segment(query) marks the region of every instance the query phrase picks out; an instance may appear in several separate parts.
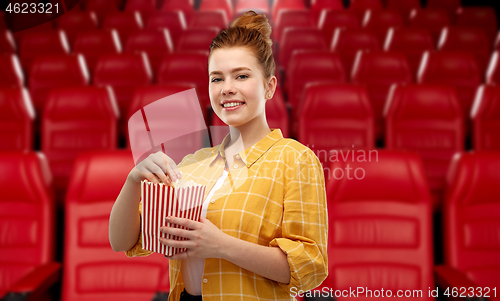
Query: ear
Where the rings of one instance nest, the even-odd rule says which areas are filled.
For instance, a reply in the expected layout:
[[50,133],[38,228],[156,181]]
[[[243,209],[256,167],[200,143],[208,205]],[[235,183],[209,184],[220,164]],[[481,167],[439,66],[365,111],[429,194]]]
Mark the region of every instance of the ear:
[[277,84],[277,79],[275,76],[271,76],[267,81],[265,99],[268,100],[272,98],[276,90]]

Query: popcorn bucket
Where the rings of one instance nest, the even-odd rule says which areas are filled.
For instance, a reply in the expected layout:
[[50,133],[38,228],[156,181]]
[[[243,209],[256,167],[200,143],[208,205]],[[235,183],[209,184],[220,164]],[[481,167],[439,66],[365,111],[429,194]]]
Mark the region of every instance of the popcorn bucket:
[[184,183],[180,185],[175,182],[173,187],[162,183],[156,184],[145,180],[141,182],[142,216],[141,226],[142,228],[142,245],[143,249],[169,256],[179,253],[186,250],[186,248],[176,248],[168,247],[160,243],[159,238],[162,237],[169,239],[179,240],[187,240],[180,237],[160,232],[160,227],[167,226],[184,229],[187,228],[167,223],[164,218],[168,216],[186,218],[196,221],[200,220],[205,190],[206,186],[194,184],[191,180],[193,185]]

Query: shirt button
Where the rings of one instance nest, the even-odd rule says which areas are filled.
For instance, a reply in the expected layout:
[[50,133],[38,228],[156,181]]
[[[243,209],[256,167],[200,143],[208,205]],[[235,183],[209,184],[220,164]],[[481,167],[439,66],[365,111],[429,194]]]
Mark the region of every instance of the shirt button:
[[238,165],[234,165],[234,169],[237,169],[238,167]]
[[213,198],[210,202],[213,204],[214,202],[215,204],[215,200]]
[[207,283],[208,281],[207,277],[206,279],[205,277],[203,280],[203,283]]
[[236,157],[236,159],[240,159],[240,155],[238,154],[234,157]]

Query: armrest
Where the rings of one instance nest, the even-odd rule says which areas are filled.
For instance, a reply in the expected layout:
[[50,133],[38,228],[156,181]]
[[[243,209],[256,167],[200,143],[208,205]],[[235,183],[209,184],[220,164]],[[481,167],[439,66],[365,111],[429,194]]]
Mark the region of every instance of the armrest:
[[24,300],[36,300],[36,298],[39,294],[44,292],[54,284],[60,279],[61,264],[56,262],[51,262],[38,267],[30,273],[25,276],[15,283],[9,290],[8,295],[13,296],[15,295],[20,296],[24,296]]
[[477,285],[464,274],[460,271],[450,266],[444,265],[439,265],[434,268],[436,279],[437,285],[444,288],[451,287],[476,287]]

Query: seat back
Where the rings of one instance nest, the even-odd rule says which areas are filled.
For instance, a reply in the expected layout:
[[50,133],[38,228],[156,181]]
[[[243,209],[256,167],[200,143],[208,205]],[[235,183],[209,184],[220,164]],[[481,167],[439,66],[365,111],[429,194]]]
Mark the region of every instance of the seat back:
[[[202,0],[200,5],[199,7],[199,11],[221,11],[223,12],[225,16],[225,20],[231,20],[233,19],[233,11],[232,2],[229,0]],[[226,26],[222,27],[220,28],[222,29],[228,27]],[[193,16],[194,17],[196,16],[196,12]],[[227,24],[227,21],[226,22],[225,24]]]
[[477,87],[482,83],[482,75],[480,71],[475,57],[472,53],[461,51],[429,51],[424,54],[417,77],[418,83],[431,84],[448,85],[452,86],[456,89],[462,109],[464,120],[468,118]]
[[73,48],[73,53],[80,53],[83,55],[90,74],[93,74],[96,66],[98,57],[105,54],[116,54],[122,52],[122,46],[117,31],[113,29],[111,30],[91,30],[80,33],[76,36]]
[[444,232],[445,260],[448,265],[457,269],[463,273],[479,287],[500,287],[499,269],[500,263],[500,252],[498,246],[498,225],[500,221],[500,193],[498,186],[500,179],[498,171],[500,167],[500,155],[499,151],[491,152],[483,152],[464,153],[454,158],[448,177],[447,196],[444,208],[443,228]]
[[359,51],[352,72],[352,83],[365,85],[373,109],[376,126],[376,135],[379,139],[383,137],[384,129],[383,111],[391,86],[395,84],[409,84],[413,82],[413,79],[407,59],[402,53],[395,52],[369,51]]
[[314,0],[310,7],[310,16],[312,21],[314,25],[317,25],[320,18],[323,10],[328,11],[343,11],[344,9],[343,1],[341,0]]
[[280,47],[278,56],[279,58],[279,62],[284,69],[287,70],[290,61],[292,57],[293,52],[299,50],[313,50],[320,51],[328,49],[326,43],[323,36],[319,30],[311,28],[287,27],[282,34],[282,38],[280,42]]
[[18,57],[14,54],[0,54],[0,87],[5,88],[14,87],[21,88],[24,84],[24,75]]
[[500,62],[499,60],[500,50],[495,50],[492,54],[489,62],[486,74],[486,84],[488,84],[495,85],[500,83]]
[[0,296],[4,295],[11,285],[40,265],[53,261],[55,244],[55,205],[51,186],[52,182],[50,171],[44,156],[40,153],[22,152],[0,152],[0,166],[2,170],[0,177],[0,189],[2,193],[0,200],[0,230],[2,234],[0,241],[0,271],[2,278],[0,285]]
[[384,51],[401,52],[406,56],[413,76],[416,79],[417,72],[423,55],[425,51],[429,51],[435,49],[431,34],[428,30],[421,28],[416,28],[407,27],[403,28],[393,28],[389,29],[384,46]]
[[410,27],[415,27],[425,29],[429,31],[433,37],[434,45],[437,45],[443,28],[452,25],[452,22],[446,10],[439,8],[427,8],[413,11],[410,17],[409,24]]
[[28,151],[32,149],[33,141],[33,122],[35,118],[35,112],[30,99],[28,91],[23,88],[0,88],[0,151]]
[[346,29],[338,28],[334,34],[331,46],[331,51],[338,53],[344,66],[345,74],[352,74],[352,68],[358,51],[363,50],[368,51],[368,50],[372,51],[381,50],[381,46],[378,41],[374,33],[367,29],[363,28],[348,28]]
[[11,54],[16,52],[17,51],[15,42],[12,34],[9,30],[0,28],[0,54]]
[[86,0],[85,9],[87,11],[93,11],[96,15],[100,24],[103,24],[103,20],[104,20],[106,15],[110,13],[114,13],[119,11],[120,7],[120,0]]
[[194,13],[191,19],[189,24],[189,28],[215,28],[219,31],[228,27],[228,20],[224,11],[222,10],[208,10],[204,11],[198,11]]
[[420,0],[388,0],[387,4],[387,8],[390,9],[394,9],[399,11],[405,22],[409,19],[410,13],[415,9],[422,9]]
[[361,27],[361,20],[353,13],[347,10],[342,11],[330,10],[322,11],[320,18],[318,22],[318,27],[322,32],[324,36],[328,46],[330,46],[332,42],[334,32],[339,28],[357,28]]
[[479,27],[447,27],[443,29],[437,49],[447,51],[466,51],[474,54],[478,63],[480,73],[484,74],[486,70],[491,54],[493,46],[493,41],[489,39],[485,30]]
[[168,29],[148,30],[147,29],[132,32],[125,46],[125,52],[131,53],[144,51],[147,55],[154,75],[156,75],[163,57],[165,55],[173,52],[173,43]]
[[261,14],[270,15],[269,2],[266,0],[240,0],[236,1],[235,9],[234,10],[235,14],[234,18],[235,18],[250,10],[252,10],[259,14]]
[[145,0],[147,1],[141,0],[127,0],[125,6],[125,11],[138,11],[142,13],[149,13],[157,10],[156,5],[156,1],[154,0]]
[[282,9],[306,10],[305,2],[301,0],[275,0],[272,6],[272,20],[276,21],[278,19],[279,11]]
[[172,0],[164,0],[163,3],[161,7],[161,11],[164,12],[178,12],[181,17],[183,21],[189,23],[193,13],[194,13],[193,0],[182,1]]
[[128,111],[134,90],[138,87],[150,84],[152,79],[152,72],[145,52],[139,53],[127,53],[103,55],[99,57],[93,75],[93,81],[94,85],[109,85],[113,87],[120,112],[124,113]]
[[426,5],[426,9],[432,9],[436,8],[445,10],[448,15],[451,22],[453,23],[455,22],[458,9],[461,8],[461,0],[428,0]]
[[143,22],[139,12],[135,11],[121,11],[107,14],[103,20],[102,29],[106,29],[110,30],[115,29],[118,33],[121,43],[124,44],[127,42],[128,38],[132,32],[139,30],[143,28]]
[[329,221],[329,276],[322,285],[339,290],[343,290],[358,287],[364,288],[364,292],[356,296],[362,300],[380,299],[380,288],[392,291],[391,297],[384,298],[392,300],[398,290],[421,290],[423,294],[409,297],[410,300],[434,299],[426,293],[434,284],[433,273],[432,219],[430,198],[420,158],[414,153],[401,151],[377,150],[358,150],[353,158],[349,153],[346,158],[330,163],[328,173],[332,173],[332,177],[327,181],[327,190]]
[[473,124],[473,149],[477,151],[488,150],[500,150],[500,89],[498,86],[488,85],[483,85],[478,88],[475,98],[473,107],[471,112],[471,116]]
[[218,30],[215,28],[192,28],[185,30],[179,40],[176,50],[178,52],[208,51],[214,37],[218,34]]
[[384,9],[386,10],[371,11],[371,10],[367,12],[363,22],[363,27],[364,27],[374,32],[378,40],[380,45],[384,45],[388,30],[392,27],[396,28],[403,27],[405,23],[403,18],[401,14],[398,10],[390,9]]
[[118,110],[111,89],[106,87],[80,87],[78,88],[60,88],[51,90],[48,96],[48,102],[42,118],[42,136],[41,147],[49,162],[53,175],[58,200],[62,200],[66,189],[76,156],[81,152],[95,150],[111,150],[116,148],[117,142],[117,126]]
[[331,151],[347,149],[373,149],[375,140],[374,135],[374,122],[372,109],[366,89],[362,86],[346,84],[314,84],[308,86],[305,92],[304,103],[300,111],[298,136],[298,140],[302,143],[313,149],[324,167],[328,167],[329,160]]
[[33,31],[24,34],[19,45],[19,56],[22,66],[25,71],[31,70],[33,60],[37,57],[47,55],[55,55],[68,54],[70,50],[68,41],[67,40],[64,31],[60,30],[52,30],[48,31]]
[[168,29],[173,41],[174,47],[176,49],[180,38],[183,34],[183,31],[187,28],[187,24],[183,14],[181,11],[163,11],[161,12],[153,13],[149,18],[146,24],[145,28],[149,30],[154,29],[160,29],[164,28]]
[[382,10],[383,6],[381,0],[351,0],[348,9],[357,15],[360,20],[363,20],[365,15],[367,11],[371,10],[373,11]]
[[306,10],[281,9],[278,15],[277,19],[273,28],[273,33],[275,41],[280,41],[283,32],[285,28],[290,27],[297,27],[316,28],[316,24],[314,24],[310,16],[310,12]]
[[457,16],[456,25],[462,27],[462,26],[471,27],[477,27],[482,28],[486,32],[489,39],[491,43],[495,40],[498,30],[498,24],[496,14],[494,8],[485,6],[483,7],[478,6],[474,7],[463,7],[457,10]]
[[128,258],[122,253],[116,253],[110,248],[108,231],[109,221],[109,214],[128,174],[134,166],[130,151],[103,151],[83,153],[76,159],[66,200],[65,223],[64,265],[62,287],[62,300],[82,301],[99,299],[114,300],[152,300],[156,291],[169,291],[168,261],[164,256],[156,253],[144,258]]
[[56,19],[57,23],[57,28],[64,30],[67,37],[71,46],[73,46],[77,35],[82,32],[90,30],[97,30],[98,28],[97,17],[94,12],[90,11],[81,11],[76,9],[64,14],[59,18]]
[[49,55],[36,58],[33,62],[32,67],[29,73],[29,88],[35,109],[40,116],[47,101],[47,95],[52,88],[72,86],[86,86],[89,82],[89,76],[83,56],[75,54],[68,54],[64,55]]
[[456,153],[464,150],[464,132],[463,119],[455,90],[450,86],[427,85],[408,85],[406,86],[395,86],[392,90],[385,109],[386,127],[386,147],[390,149],[403,149],[417,152],[422,159],[433,198],[433,204],[435,209],[439,208],[442,203],[445,184],[445,179],[452,157]]

